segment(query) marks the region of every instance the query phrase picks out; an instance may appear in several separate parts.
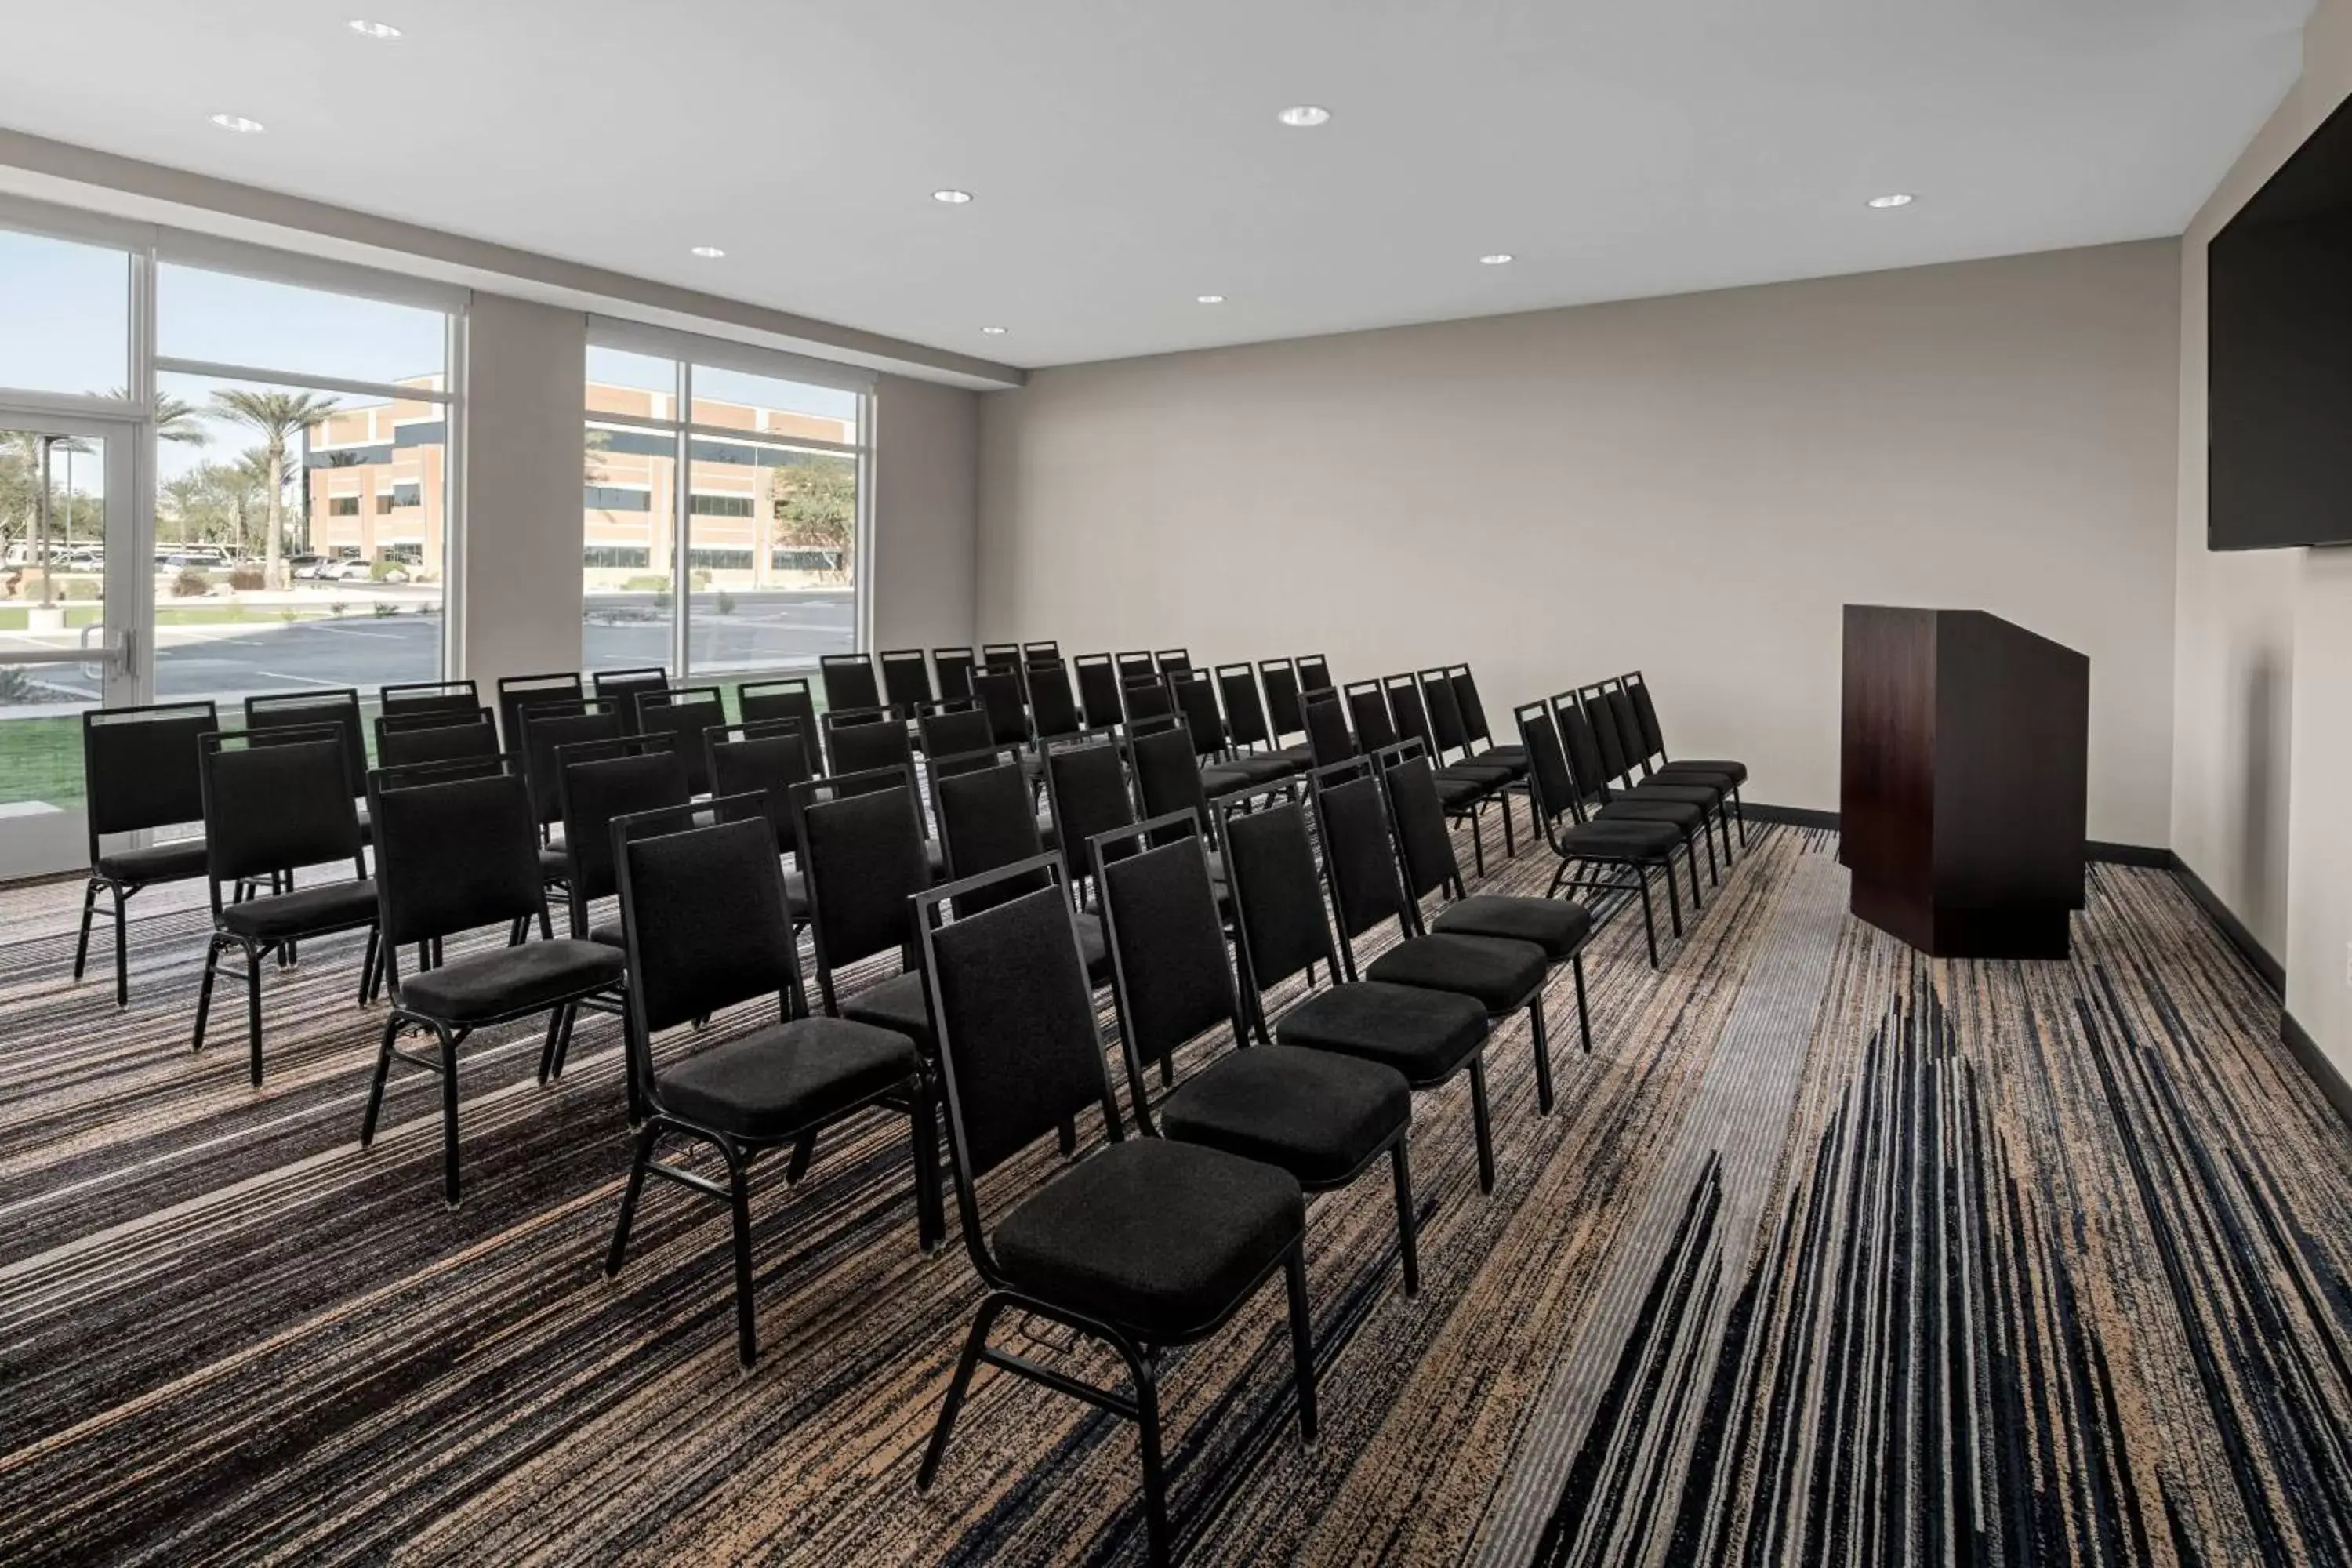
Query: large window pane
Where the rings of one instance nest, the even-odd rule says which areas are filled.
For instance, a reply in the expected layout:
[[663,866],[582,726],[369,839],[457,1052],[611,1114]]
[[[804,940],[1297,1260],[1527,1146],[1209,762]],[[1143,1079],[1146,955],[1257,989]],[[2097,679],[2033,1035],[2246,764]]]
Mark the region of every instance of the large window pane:
[[157,352],[163,357],[383,383],[403,383],[439,374],[446,366],[446,316],[438,311],[164,262],[157,269]]
[[123,250],[0,230],[0,386],[55,393],[121,395],[128,385],[130,258]]
[[[103,586],[108,510],[106,443],[99,438],[18,428],[0,430],[0,644],[51,651],[100,648],[105,641]],[[83,797],[79,714],[103,700],[103,660],[94,653],[87,662],[0,667],[0,805],[70,807]]]
[[586,353],[586,410],[591,414],[609,414],[675,421],[677,416],[677,364],[671,360],[591,345]]
[[591,669],[671,665],[675,595],[673,563],[677,437],[670,433],[625,426],[589,424],[584,439],[583,562],[584,666]]
[[691,424],[851,446],[857,442],[858,395],[782,379],[698,364],[692,367]]
[[855,651],[854,582],[857,465],[848,456],[693,437],[688,530],[692,595],[688,610],[688,660],[693,673],[814,665],[823,654]]

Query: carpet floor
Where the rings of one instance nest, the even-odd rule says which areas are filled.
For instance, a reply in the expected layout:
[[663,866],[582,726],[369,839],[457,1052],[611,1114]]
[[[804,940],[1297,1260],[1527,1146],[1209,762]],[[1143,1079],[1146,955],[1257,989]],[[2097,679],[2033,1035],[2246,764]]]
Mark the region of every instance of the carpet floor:
[[[2352,1137],[2277,1040],[2278,1005],[2168,872],[2096,865],[2069,963],[1931,963],[1848,917],[1833,835],[1761,826],[1658,972],[1643,961],[1638,910],[1607,925],[1590,962],[1593,1054],[1580,1053],[1566,976],[1550,994],[1557,1110],[1539,1118],[1524,1019],[1489,1044],[1498,1185],[1478,1194],[1466,1081],[1416,1099],[1412,1139],[1423,1288],[1403,1297],[1385,1171],[1311,1203],[1307,1234],[1324,1430],[1312,1450],[1297,1442],[1281,1290],[1264,1291],[1221,1336],[1175,1354],[1162,1379],[1179,1552],[1194,1563],[2352,1563]],[[540,1088],[536,1027],[487,1031],[462,1056],[463,1208],[444,1209],[435,1081],[396,1068],[375,1147],[355,1142],[382,1011],[354,1006],[360,940],[320,941],[265,979],[268,1082],[247,1087],[240,986],[226,984],[205,1052],[188,1049],[205,917],[193,898],[158,889],[134,903],[132,1005],[118,1014],[104,973],[70,981],[78,886],[0,892],[0,1563],[1110,1563],[1142,1557],[1133,1428],[1036,1385],[982,1369],[933,1492],[915,1493],[914,1468],[981,1289],[961,1247],[919,1256],[902,1119],[874,1116],[830,1134],[796,1187],[778,1157],[754,1171],[760,1363],[737,1371],[726,1211],[672,1187],[649,1189],[619,1279],[600,1274],[628,1154],[616,1026],[583,1019],[562,1080]],[[1114,1363],[1047,1325],[1010,1323],[998,1342],[1105,1384]],[[1541,891],[1551,857],[1523,849],[1480,890]],[[990,1179],[1015,1191],[1056,1165],[1051,1140]]]

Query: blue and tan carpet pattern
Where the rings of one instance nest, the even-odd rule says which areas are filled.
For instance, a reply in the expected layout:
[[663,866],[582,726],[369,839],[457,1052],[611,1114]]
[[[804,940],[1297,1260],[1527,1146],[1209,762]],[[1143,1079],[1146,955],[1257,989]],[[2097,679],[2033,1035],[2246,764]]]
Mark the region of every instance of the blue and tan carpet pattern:
[[[1595,1054],[1578,1054],[1569,981],[1551,993],[1558,1109],[1538,1118],[1524,1022],[1489,1045],[1499,1183],[1478,1194],[1465,1083],[1417,1099],[1412,1142],[1424,1284],[1402,1297],[1385,1179],[1313,1201],[1307,1258],[1323,1375],[1321,1441],[1297,1444],[1278,1289],[1163,1373],[1179,1551],[1193,1563],[1767,1564],[2308,1563],[2352,1562],[2352,1138],[2277,1041],[2277,1005],[2168,873],[2101,864],[2067,963],[1929,963],[1847,917],[1833,836],[1776,826],[1756,839],[1656,973],[1643,961],[1638,913],[1611,923],[1591,959]],[[435,1084],[398,1070],[375,1148],[355,1142],[381,1015],[353,1005],[359,941],[321,941],[266,978],[268,1080],[248,1088],[236,988],[201,1058],[187,1048],[204,922],[193,900],[157,890],[136,904],[132,1007],[68,975],[78,887],[0,890],[0,1563],[677,1562],[1109,1563],[1142,1557],[1132,1428],[1034,1385],[982,1371],[934,1492],[916,1495],[913,1468],[980,1289],[961,1249],[919,1255],[903,1120],[873,1118],[826,1139],[799,1185],[765,1166],[752,1198],[762,1359],[736,1369],[724,1209],[671,1188],[648,1192],[629,1266],[611,1283],[599,1271],[628,1156],[614,1025],[585,1021],[561,1083],[536,1084],[540,1034],[527,1024],[478,1037],[462,1058],[464,1207],[442,1206]],[[1044,1325],[1012,1325],[1006,1346],[1108,1383],[1114,1365]],[[1549,855],[1523,850],[1483,890],[1541,890]],[[1055,1168],[1051,1142],[990,1178],[1010,1193]],[[677,1054],[754,1021],[749,1013],[660,1042]]]

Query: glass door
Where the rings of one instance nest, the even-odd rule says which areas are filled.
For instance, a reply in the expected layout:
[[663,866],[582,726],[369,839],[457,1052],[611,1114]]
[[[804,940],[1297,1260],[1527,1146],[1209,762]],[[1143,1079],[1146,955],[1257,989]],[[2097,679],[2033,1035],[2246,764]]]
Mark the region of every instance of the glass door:
[[0,879],[68,870],[88,861],[79,715],[90,708],[138,701],[137,665],[126,630],[140,624],[156,563],[135,555],[132,462],[139,427],[135,424],[0,408]]

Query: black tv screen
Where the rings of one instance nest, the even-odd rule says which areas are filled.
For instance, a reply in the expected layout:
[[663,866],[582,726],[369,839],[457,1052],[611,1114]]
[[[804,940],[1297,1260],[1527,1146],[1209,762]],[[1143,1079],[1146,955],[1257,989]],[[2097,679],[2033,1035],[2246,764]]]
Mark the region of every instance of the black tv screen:
[[2209,249],[2209,548],[2240,550],[2352,542],[2352,100],[2347,100],[2210,243]]

